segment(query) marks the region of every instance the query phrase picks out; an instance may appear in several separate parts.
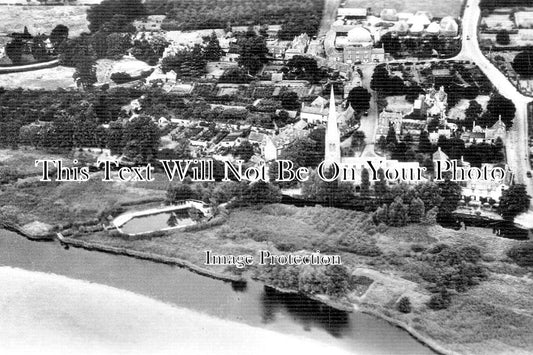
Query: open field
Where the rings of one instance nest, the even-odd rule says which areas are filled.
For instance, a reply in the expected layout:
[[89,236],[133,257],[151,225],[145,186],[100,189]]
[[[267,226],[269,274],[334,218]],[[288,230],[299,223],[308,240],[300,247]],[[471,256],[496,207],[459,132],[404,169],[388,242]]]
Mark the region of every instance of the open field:
[[450,16],[459,17],[460,15],[462,0],[448,0],[444,1],[440,0],[378,0],[374,1],[364,0],[349,0],[349,4],[354,7],[368,8],[368,7],[372,8],[372,12],[380,14],[381,10],[391,8],[395,9],[399,12],[410,12],[414,13],[418,11],[429,11],[433,16],[438,17]]
[[[74,182],[39,182],[40,176],[28,177],[20,180],[15,184],[0,185],[0,195],[1,207],[0,211],[15,219],[20,226],[36,221],[46,223],[51,225],[71,223],[77,221],[85,221],[96,218],[98,214],[118,203],[134,201],[141,199],[165,196],[165,191],[159,191],[136,188],[132,185],[103,182],[101,174],[92,174],[90,180],[82,183]],[[7,170],[9,174],[22,177],[40,174],[43,165],[35,168],[35,159],[61,159],[65,166],[72,166],[72,159],[93,161],[94,158],[81,155],[79,152],[61,155],[33,149],[27,150],[9,150],[1,149],[0,154],[0,178]]]
[[136,59],[132,57],[125,57],[119,60],[103,59],[99,59],[96,66],[97,72],[97,78],[99,83],[115,83],[110,80],[111,74],[121,72],[127,73],[134,77],[140,75],[144,71],[148,70],[152,68],[146,63],[142,61]]
[[56,25],[63,24],[69,28],[69,36],[73,37],[78,35],[83,32],[88,32],[86,13],[88,7],[84,6],[2,6],[0,9],[0,33],[22,32],[26,25],[29,32],[33,35],[44,33],[49,34]]
[[[69,88],[76,88],[73,76],[75,69],[70,67],[58,66],[59,67],[16,73],[4,74],[0,74],[0,87],[15,89],[16,88],[54,90],[60,88],[68,89]],[[106,59],[99,59],[96,66],[98,83],[109,83],[114,84],[110,79],[111,74],[118,72],[125,72],[131,74],[132,76],[139,75],[141,71],[149,70],[151,67],[147,64],[134,58],[126,57],[117,61]]]
[[0,74],[0,87],[13,89],[20,88],[38,90],[40,89],[53,90],[60,88],[66,89],[71,88],[77,88],[73,78],[74,68],[60,66],[56,67],[18,73]]

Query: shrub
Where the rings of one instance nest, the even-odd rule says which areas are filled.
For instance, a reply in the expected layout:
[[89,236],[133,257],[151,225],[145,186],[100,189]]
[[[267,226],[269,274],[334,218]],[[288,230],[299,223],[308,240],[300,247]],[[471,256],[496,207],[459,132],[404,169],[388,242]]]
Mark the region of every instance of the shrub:
[[359,285],[370,286],[374,281],[374,280],[364,275],[358,276],[355,275],[351,277],[350,283],[353,285]]
[[417,253],[425,251],[425,247],[421,246],[423,245],[417,244],[412,244],[411,246],[411,250]]
[[412,309],[411,303],[408,297],[402,297],[399,302],[398,305],[398,311],[402,312],[403,313],[410,313]]
[[428,251],[428,253],[433,254],[438,254],[445,249],[450,247],[446,244],[440,243],[431,247]]
[[377,246],[376,245],[365,242],[355,242],[350,246],[339,248],[340,250],[348,252],[359,255],[371,257],[375,257],[379,256],[383,254],[382,250]]
[[428,307],[432,309],[433,310],[441,310],[446,309],[450,306],[451,302],[451,296],[449,292],[445,289],[442,289],[439,293],[432,295],[428,303]]
[[377,228],[377,232],[380,233],[384,233],[388,230],[388,226],[384,223],[380,223]]
[[326,267],[324,274],[326,276],[326,280],[324,280],[326,290],[326,294],[337,297],[345,295],[349,291],[350,287],[349,282],[351,276],[348,270],[345,266],[339,265],[331,265]]
[[119,72],[111,74],[110,78],[117,84],[121,84],[129,82],[133,80],[132,76],[130,74],[123,72]]
[[507,256],[513,260],[517,265],[524,267],[533,267],[533,242],[525,242],[527,243],[522,243],[518,245],[514,246],[507,251]]
[[474,263],[476,263],[481,260],[481,252],[479,248],[474,246],[466,246],[459,249],[460,258],[467,262]]

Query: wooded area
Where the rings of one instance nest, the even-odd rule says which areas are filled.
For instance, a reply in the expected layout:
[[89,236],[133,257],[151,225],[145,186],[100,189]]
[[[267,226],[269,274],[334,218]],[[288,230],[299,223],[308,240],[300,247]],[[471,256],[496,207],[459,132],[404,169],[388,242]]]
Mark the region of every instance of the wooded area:
[[225,28],[229,26],[268,25],[278,24],[285,25],[281,31],[292,32],[295,23],[310,35],[315,35],[318,29],[323,9],[323,0],[304,0],[300,1],[292,0],[285,1],[281,0],[256,1],[250,0],[220,0],[215,3],[209,0],[185,1],[163,0],[147,0],[145,6],[150,14],[159,15],[168,15],[162,27],[167,30],[190,30],[212,28]]

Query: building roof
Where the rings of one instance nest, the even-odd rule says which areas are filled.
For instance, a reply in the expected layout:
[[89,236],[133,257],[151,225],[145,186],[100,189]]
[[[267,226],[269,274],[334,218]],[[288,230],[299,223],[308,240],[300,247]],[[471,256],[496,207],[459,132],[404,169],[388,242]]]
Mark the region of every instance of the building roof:
[[366,17],[367,15],[367,9],[365,8],[357,8],[346,7],[342,8],[338,8],[338,15],[341,16],[345,16],[362,17]]
[[514,13],[515,21],[516,25],[519,26],[525,27],[529,27],[533,25],[533,11],[527,11],[529,12],[523,11],[519,11]]
[[427,14],[423,13],[418,14],[418,12],[416,15],[411,18],[407,21],[409,25],[428,26],[431,22],[431,21]]
[[387,21],[397,21],[398,19],[397,11],[394,9],[383,9],[380,14],[381,19]]
[[395,25],[392,29],[393,31],[401,33],[405,33],[409,31],[409,24],[405,21],[402,20],[395,24]]
[[253,132],[251,132],[248,138],[249,141],[251,142],[262,143],[265,139],[266,135],[261,133]]
[[433,17],[434,16],[430,13],[432,12],[426,11],[417,11],[415,14],[415,16],[426,16],[430,21]]
[[434,22],[433,22],[426,28],[426,32],[430,33],[431,34],[438,34],[440,31],[440,27],[438,23]]
[[438,147],[438,149],[433,155],[433,159],[434,161],[443,160],[449,160],[449,158],[441,149],[441,147]]
[[369,30],[363,27],[357,27],[355,28],[354,28],[348,32],[347,41],[351,44],[360,44],[373,43],[373,40],[371,34]]
[[327,99],[324,98],[320,96],[319,96],[310,104],[313,106],[319,107],[323,107],[327,105],[328,103]]
[[414,15],[413,13],[405,12],[401,12],[397,14],[399,20],[403,20],[406,21],[413,17]]
[[424,25],[421,23],[414,23],[409,30],[409,32],[414,33],[420,33],[424,31]]
[[501,119],[501,115],[500,114],[499,119],[491,128],[493,130],[501,129],[505,130],[506,129],[506,125],[505,124]]
[[328,111],[326,108],[311,106],[306,106],[304,105],[301,109],[301,114],[315,114],[319,115],[326,116]]
[[453,17],[448,16],[442,19],[440,25],[441,31],[446,32],[450,32],[457,33],[459,28],[457,23]]

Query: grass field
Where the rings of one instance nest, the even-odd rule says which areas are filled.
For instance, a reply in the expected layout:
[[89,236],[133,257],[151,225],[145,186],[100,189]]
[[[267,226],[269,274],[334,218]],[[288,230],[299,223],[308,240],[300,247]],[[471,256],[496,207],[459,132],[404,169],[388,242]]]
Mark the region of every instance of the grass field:
[[354,7],[368,8],[371,7],[373,12],[379,14],[382,10],[391,8],[395,9],[399,12],[410,12],[415,13],[418,11],[429,11],[433,16],[438,17],[450,16],[459,17],[461,9],[462,0],[448,0],[444,1],[440,0],[377,0],[373,1],[365,0],[349,0],[350,5]]
[[43,34],[49,34],[56,25],[63,24],[69,28],[69,36],[73,37],[78,35],[83,32],[88,32],[86,16],[87,6],[2,6],[0,9],[0,33],[22,32],[26,25],[28,30],[32,35]]
[[77,88],[73,78],[74,68],[72,68],[61,66],[56,67],[17,73],[1,74],[0,77],[0,87],[8,88],[12,89],[21,88],[35,90],[43,89],[48,90],[54,90],[60,88],[66,89],[71,88]]
[[[98,213],[120,202],[133,201],[149,197],[165,197],[165,191],[159,191],[136,188],[131,184],[122,184],[106,182],[102,182],[102,175],[92,174],[90,180],[85,182],[39,182],[39,176],[19,180],[17,184],[0,185],[0,210],[17,219],[18,224],[22,225],[36,221],[54,224],[88,220],[97,217]],[[40,174],[42,166],[35,167],[35,159],[61,159],[64,166],[72,166],[72,159],[78,159],[82,161],[90,158],[82,156],[79,152],[68,154],[56,154],[34,149],[25,150],[21,149],[17,151],[0,149],[0,175],[7,169],[20,176]]]

